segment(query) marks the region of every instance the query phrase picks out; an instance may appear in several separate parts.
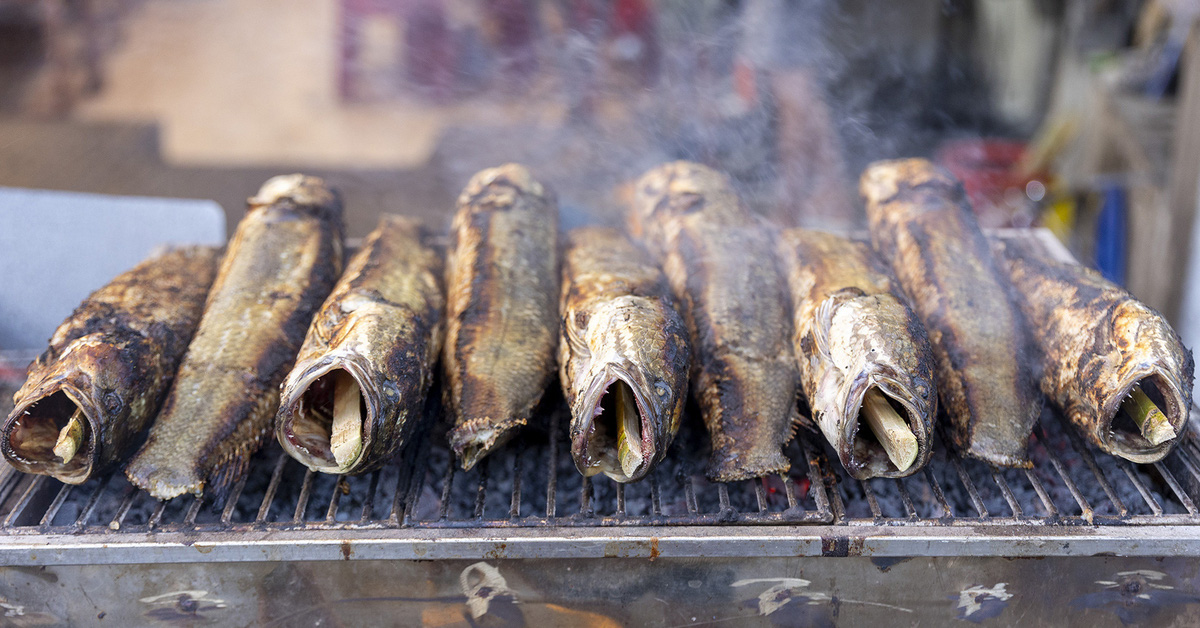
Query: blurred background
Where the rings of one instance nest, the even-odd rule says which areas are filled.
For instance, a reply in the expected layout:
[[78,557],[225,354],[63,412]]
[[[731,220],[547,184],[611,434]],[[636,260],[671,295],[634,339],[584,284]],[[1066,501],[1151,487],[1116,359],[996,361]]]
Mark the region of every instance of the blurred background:
[[[0,187],[215,200],[230,231],[244,212],[244,202],[268,176],[299,170],[325,176],[344,192],[350,236],[364,236],[382,211],[416,215],[438,227],[447,225],[458,190],[475,170],[507,161],[523,161],[559,193],[565,224],[619,223],[619,187],[632,177],[666,159],[693,158],[729,172],[749,205],[781,224],[853,231],[864,225],[856,178],[870,160],[921,155],[940,161],[964,180],[984,227],[1048,226],[1075,254],[1175,320],[1191,347],[1200,339],[1200,259],[1193,259],[1200,148],[1200,43],[1193,31],[1200,4],[1193,0],[907,0],[897,2],[786,0],[0,0]],[[21,211],[11,200],[1,228],[20,228]]]

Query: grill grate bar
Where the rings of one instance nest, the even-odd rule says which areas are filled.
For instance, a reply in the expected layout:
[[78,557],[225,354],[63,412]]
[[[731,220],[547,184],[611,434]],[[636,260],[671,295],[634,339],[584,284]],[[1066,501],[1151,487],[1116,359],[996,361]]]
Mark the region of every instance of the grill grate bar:
[[616,515],[619,517],[625,517],[626,511],[625,484],[617,482],[615,487],[617,504]]
[[591,477],[584,477],[581,484],[580,501],[580,505],[579,514],[584,517],[590,517],[594,516],[594,512],[592,505],[593,489]]
[[1200,471],[1192,457],[1193,455],[1190,450],[1190,446],[1180,446],[1174,448],[1174,454],[1186,469],[1193,480],[1200,483]]
[[730,503],[730,499],[728,489],[728,484],[724,483],[718,483],[719,513],[722,517],[730,516],[734,513]]
[[751,481],[754,487],[758,510],[760,514],[768,512],[768,508],[764,483],[766,482],[766,478],[764,477]]
[[1087,520],[1091,520],[1094,512],[1088,501],[1084,496],[1074,481],[1067,472],[1063,463],[1059,456],[1054,452],[1043,423],[1039,422],[1038,434],[1044,450],[1047,454],[1047,458],[1081,510],[1082,516]]
[[651,483],[651,510],[652,516],[657,517],[662,516],[661,497],[661,489],[660,482],[661,472],[656,469],[652,474],[650,479]]
[[698,502],[695,489],[694,484],[690,476],[681,476],[679,479],[680,484],[682,484],[685,492],[685,500],[687,509],[689,516],[695,516],[698,512]]
[[298,524],[303,523],[305,517],[313,483],[316,473],[310,469],[306,469],[304,477],[293,515],[293,523]]
[[927,465],[923,471],[935,500],[943,513],[942,518],[949,518],[953,517],[953,512],[947,500],[940,484]]
[[1128,509],[1124,503],[1118,496],[1102,471],[1098,466],[1088,447],[1082,442],[1071,426],[1060,420],[1059,425],[1067,435],[1075,453],[1081,458],[1097,480],[1103,491],[1117,511],[1119,516],[1125,517],[1128,513]]
[[419,447],[416,455],[410,466],[401,466],[402,472],[398,474],[394,490],[393,501],[389,516],[389,522],[393,525],[412,525],[415,514],[422,496],[421,489],[427,475],[427,464],[429,456],[429,447]]
[[119,530],[125,519],[132,505],[133,500],[137,497],[138,493],[134,486],[130,485],[125,487],[122,494],[122,500],[116,512],[107,526],[112,530]]
[[364,498],[359,521],[360,523],[364,523],[370,520],[374,511],[375,501],[379,488],[382,471],[377,469],[370,475],[369,486]]
[[787,474],[780,474],[780,479],[784,488],[784,489],[789,511],[795,511],[798,507],[798,503],[795,491],[795,483]]
[[999,469],[993,465],[988,465],[990,474],[993,480],[1000,490],[1002,495],[1010,510],[1013,517],[1018,518],[1023,516],[1022,508],[1016,499],[1009,485],[1002,475]]
[[39,522],[39,526],[44,528],[49,526],[74,487],[73,485],[64,483],[54,499]]
[[336,522],[341,497],[349,488],[344,476],[339,476],[331,492],[331,496],[326,510],[325,521],[328,525]]
[[451,502],[450,501],[450,496],[454,478],[457,468],[456,462],[452,459],[448,463],[442,481],[442,491],[439,506],[438,520],[443,521],[447,519]]
[[826,484],[823,480],[824,475],[810,449],[807,437],[798,437],[801,453],[807,465],[808,470],[809,490],[813,497],[818,512],[830,512],[830,502],[826,493]]
[[493,456],[487,456],[477,464],[479,478],[477,483],[476,494],[474,509],[474,517],[479,520],[484,518],[486,502],[486,495],[488,483],[490,466]]
[[107,488],[113,475],[108,475],[101,479],[100,483],[88,498],[74,524],[77,529],[86,526],[97,506],[101,497]]
[[194,525],[199,512],[204,500],[204,495],[194,497],[192,502],[190,504],[184,519],[184,523],[189,526],[193,526]]
[[950,451],[947,451],[947,457],[951,462],[962,484],[968,493],[969,498],[979,517],[984,518],[989,517],[989,513],[977,489],[967,473],[957,455]]
[[235,484],[226,500],[220,517],[220,521],[223,526],[228,526],[231,522],[238,502],[244,489],[249,474],[242,476]]
[[552,520],[556,517],[557,511],[556,497],[557,481],[558,456],[560,416],[560,412],[552,412],[551,415],[548,450],[548,458],[546,500],[546,518]]
[[871,511],[873,518],[878,519],[882,519],[882,512],[875,494],[868,481],[860,481],[860,483],[869,507]]
[[1035,474],[1032,469],[1026,469],[1025,474],[1031,485],[1038,496],[1045,511],[1047,516],[1052,519],[1057,519],[1060,515],[1059,511],[1048,494],[1039,478]]
[[918,519],[918,514],[915,505],[902,479],[896,478],[894,481],[899,493],[906,512],[909,519]]
[[1197,515],[1197,509],[1190,497],[1188,496],[1172,473],[1160,461],[1153,463],[1153,466],[1160,474],[1184,507],[1190,515]]
[[1118,458],[1117,461],[1119,467],[1125,474],[1151,510],[1153,514],[1157,516],[1163,514],[1163,509],[1161,505],[1154,497],[1133,468],[1127,461]]
[[512,488],[510,500],[509,519],[516,519],[520,518],[522,479],[522,460],[524,457],[526,449],[525,441],[522,439],[518,439],[512,470]]
[[255,523],[262,523],[266,520],[281,481],[284,468],[290,457],[285,453],[280,453],[274,466],[271,478],[265,492],[256,516]]
[[164,515],[167,504],[167,502],[162,500],[158,500],[154,510],[149,519],[147,525],[148,529],[154,529],[158,527]]
[[33,479],[12,510],[4,520],[4,527],[12,527],[32,501],[33,497],[41,487],[47,480],[47,476],[38,475]]

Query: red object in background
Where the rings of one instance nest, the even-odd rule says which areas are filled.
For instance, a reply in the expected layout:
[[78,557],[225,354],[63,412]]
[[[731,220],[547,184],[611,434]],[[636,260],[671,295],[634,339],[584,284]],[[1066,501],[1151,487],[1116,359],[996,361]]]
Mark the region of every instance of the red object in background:
[[969,199],[983,227],[1029,226],[1032,221],[1032,202],[1026,195],[1026,185],[1033,180],[1046,181],[1045,173],[1036,173],[1031,177],[1018,171],[1017,167],[1025,153],[1026,143],[1018,141],[1001,139],[969,139],[948,141],[939,148],[935,160],[952,172],[963,184]]

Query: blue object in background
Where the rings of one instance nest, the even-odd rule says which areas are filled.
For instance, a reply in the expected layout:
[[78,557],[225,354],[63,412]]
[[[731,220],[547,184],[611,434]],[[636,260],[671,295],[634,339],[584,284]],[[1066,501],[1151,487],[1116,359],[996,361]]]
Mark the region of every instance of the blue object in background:
[[1126,277],[1126,261],[1127,201],[1125,188],[1114,183],[1103,186],[1102,199],[1096,230],[1095,265],[1098,271],[1107,279],[1119,285],[1124,285]]

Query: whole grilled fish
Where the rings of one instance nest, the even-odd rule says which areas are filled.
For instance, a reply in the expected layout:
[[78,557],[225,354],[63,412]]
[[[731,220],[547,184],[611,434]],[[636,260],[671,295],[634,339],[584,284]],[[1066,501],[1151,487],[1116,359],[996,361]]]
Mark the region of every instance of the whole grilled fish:
[[[918,471],[930,458],[932,439],[932,421],[937,414],[934,362],[926,332],[868,246],[836,235],[800,229],[788,229],[780,238],[779,253],[791,288],[795,329],[794,346],[800,368],[801,382],[816,424],[837,452],[845,469],[855,478],[902,477]],[[868,413],[873,410],[864,401],[879,394],[903,423],[896,427],[914,436],[911,449],[912,460],[902,467],[892,460]]]
[[746,479],[789,470],[790,463],[780,450],[793,436],[797,418],[796,403],[797,369],[791,346],[791,322],[786,282],[777,265],[770,233],[742,207],[725,176],[704,166],[688,162],[675,162],[653,169],[635,183],[629,219],[631,230],[661,256],[663,269],[682,308],[694,352],[691,385],[713,445],[706,473],[711,480],[725,482]]
[[218,250],[207,247],[185,247],[150,258],[91,294],[56,330],[47,349],[31,364],[26,382],[14,397],[15,407],[0,432],[0,447],[6,459],[23,472],[50,475],[68,484],[78,484],[124,460],[158,411],[199,321],[221,255]]
[[860,189],[865,201],[873,246],[891,266],[928,333],[938,365],[938,392],[951,420],[950,438],[963,453],[991,463],[1007,466],[1028,466],[1027,441],[1043,405],[1031,368],[1034,356],[1022,316],[1008,298],[1007,278],[999,270],[960,185],[949,173],[922,158],[872,163],[861,176]]
[[[1026,316],[1042,354],[1041,390],[1083,434],[1102,450],[1138,463],[1150,463],[1164,458],[1176,441],[1175,435],[1184,433],[1192,401],[1194,359],[1163,316],[1096,272],[1082,266],[1055,260],[1026,241],[1012,240],[997,244],[1002,262],[1006,266],[1014,289],[1014,298]],[[1169,437],[1158,443],[1148,439],[1130,417],[1119,412],[1138,389],[1151,399],[1169,424]]]
[[312,317],[331,290],[342,267],[343,249],[342,205],[338,195],[317,178],[287,174],[268,180],[250,201],[248,211],[232,237],[210,293],[200,323],[157,420],[144,445],[125,469],[130,481],[159,499],[169,499],[187,492],[199,495],[208,487],[220,501],[226,488],[244,474],[251,456],[270,430],[279,403],[280,387],[294,361]]
[[453,243],[447,259],[447,333],[443,356],[446,402],[455,424],[448,438],[464,469],[470,469],[484,456],[507,441],[527,420],[554,375],[558,322],[558,210],[553,194],[536,181],[524,166],[509,164],[479,172],[473,176],[458,199],[458,210],[452,223]]
[[562,333],[559,345],[560,380],[572,415],[570,434],[576,467],[587,477],[602,472],[618,482],[631,482],[643,478],[664,456],[678,430],[686,399],[690,352],[687,329],[663,274],[650,256],[615,229],[588,227],[570,231],[564,259],[561,309]]
[[379,468],[400,450],[422,421],[425,401],[433,380],[443,329],[442,259],[417,222],[396,216],[384,216],[375,230],[368,236],[312,323],[294,368],[286,381],[276,422],[276,436],[285,451],[314,471],[339,474],[359,473]]

